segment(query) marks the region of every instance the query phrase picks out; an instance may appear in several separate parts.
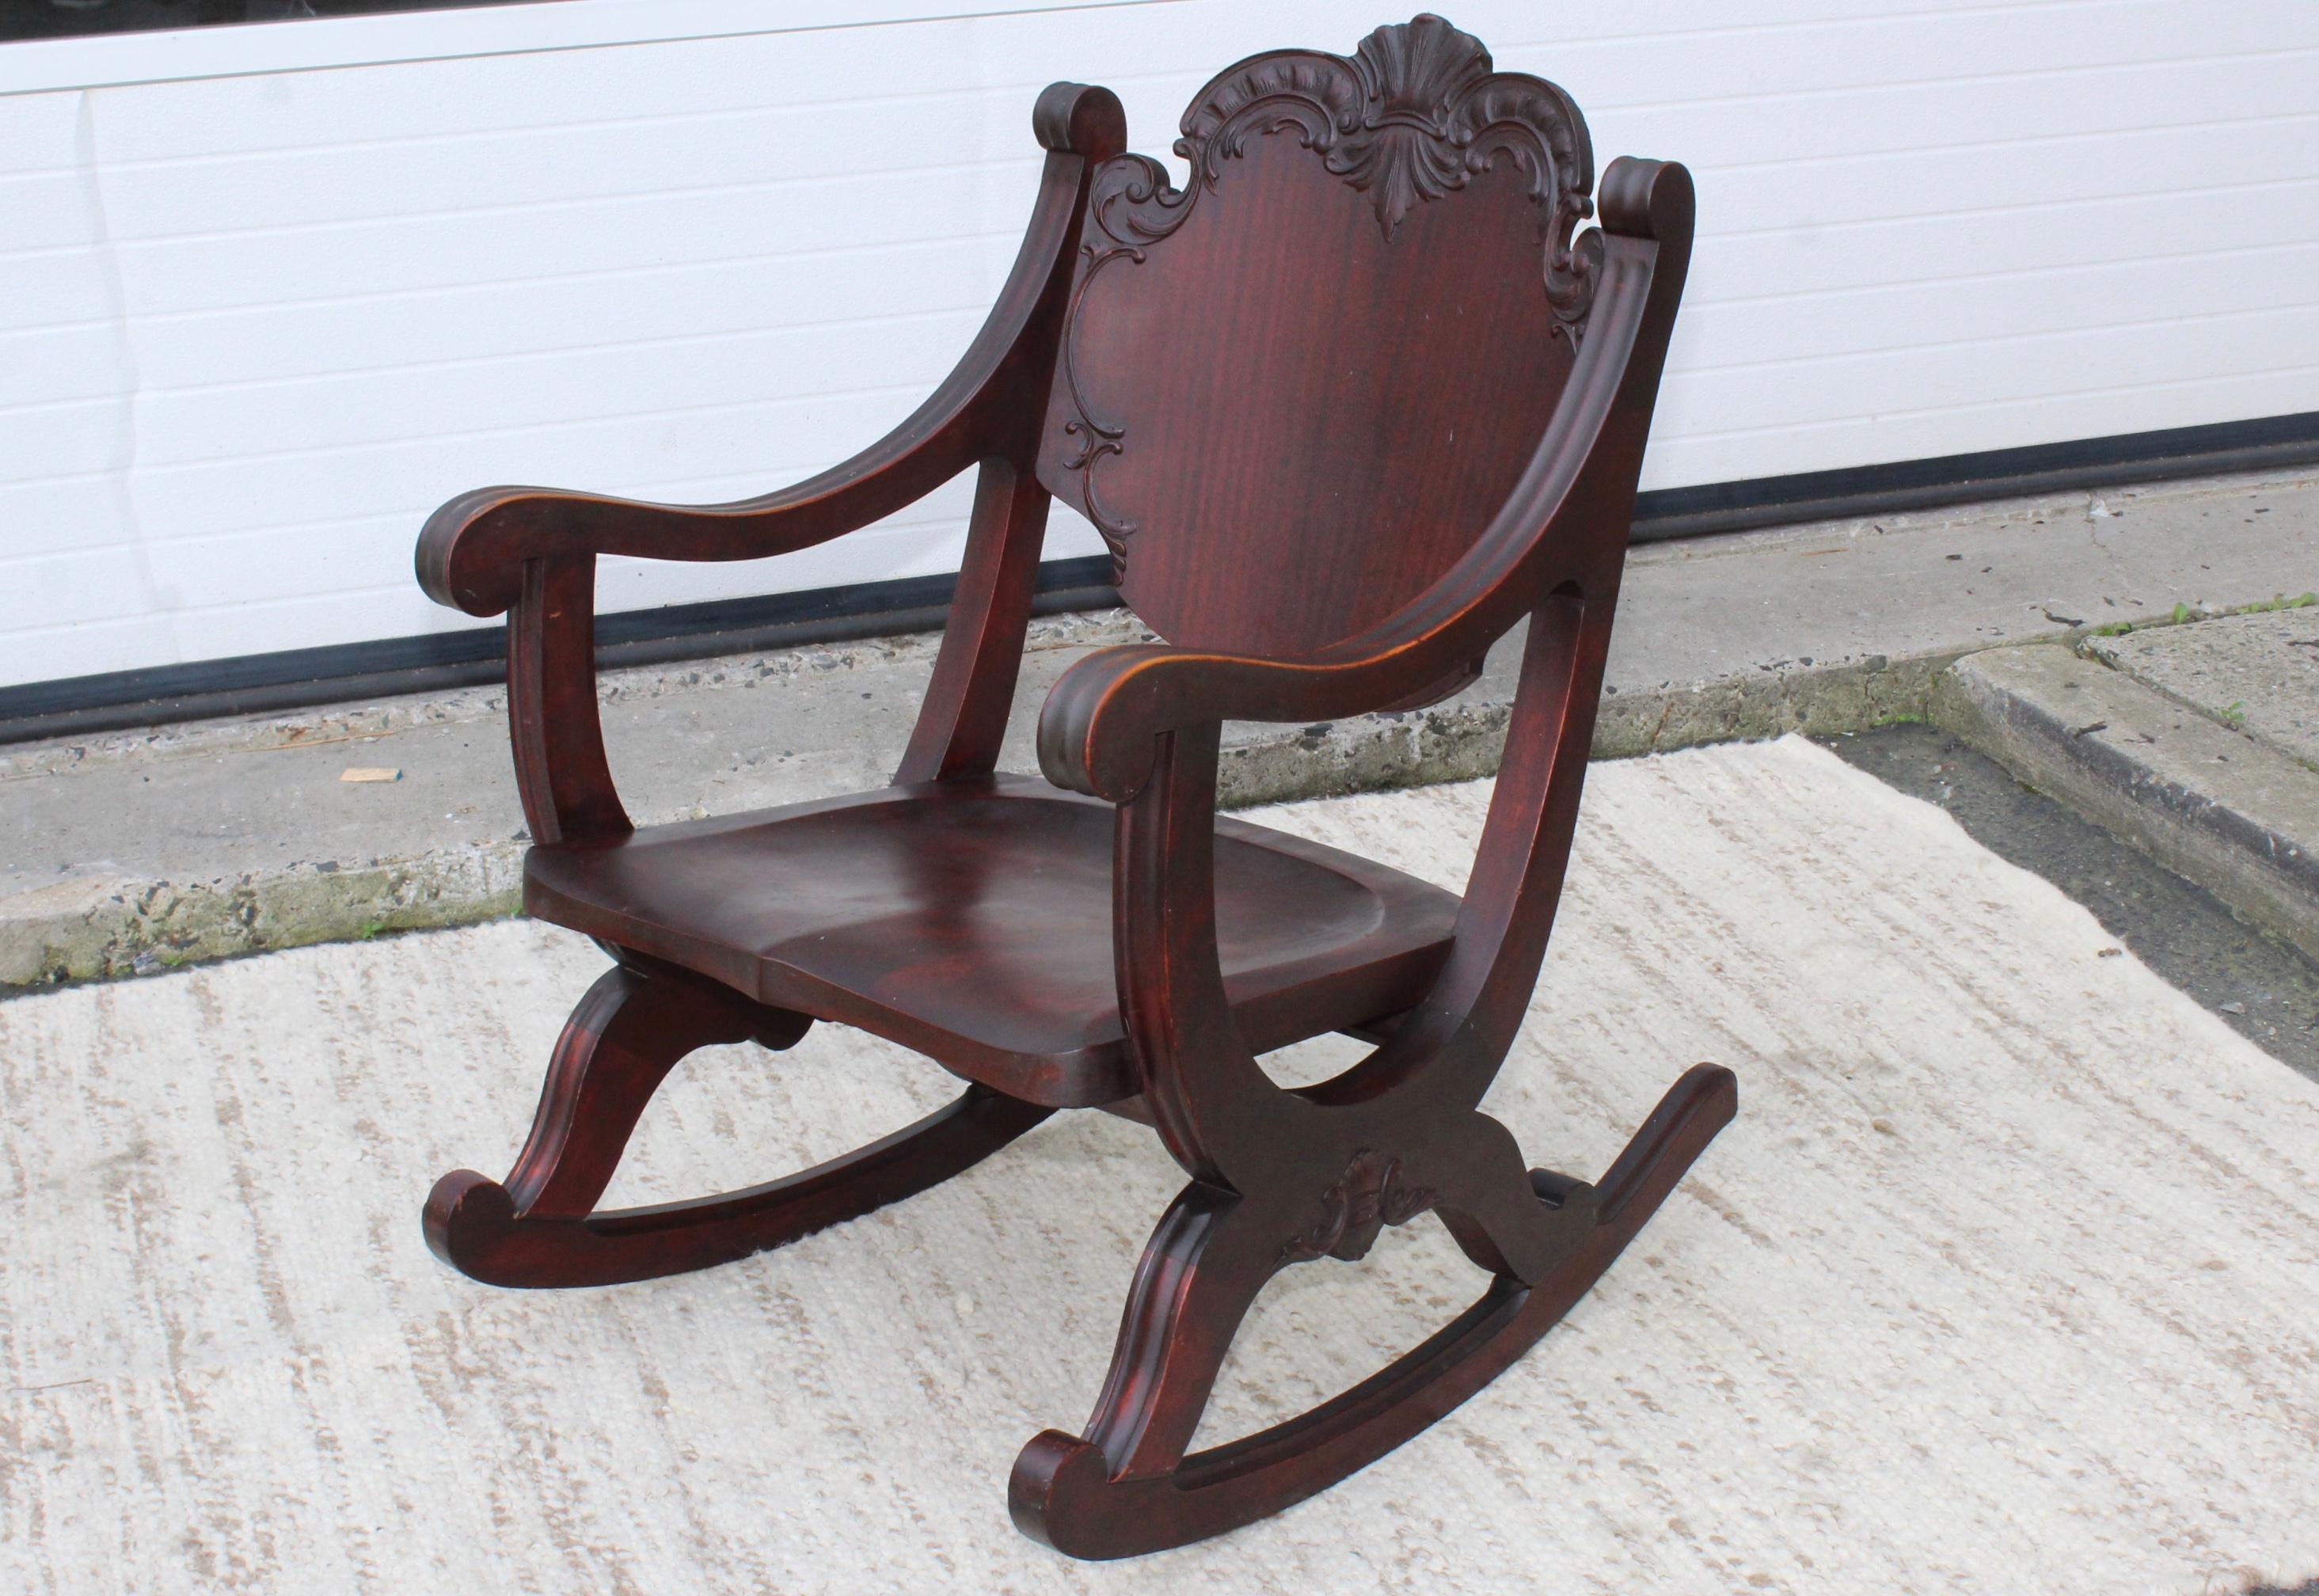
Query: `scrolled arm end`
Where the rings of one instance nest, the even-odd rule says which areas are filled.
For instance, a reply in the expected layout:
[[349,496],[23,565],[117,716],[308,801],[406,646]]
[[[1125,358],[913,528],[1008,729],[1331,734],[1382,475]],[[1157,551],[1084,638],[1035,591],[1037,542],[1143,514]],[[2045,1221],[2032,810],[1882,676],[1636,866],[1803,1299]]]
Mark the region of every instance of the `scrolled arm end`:
[[428,518],[417,545],[414,564],[420,588],[436,602],[480,617],[496,616],[512,608],[522,592],[524,560],[551,554],[550,511],[559,509],[568,513],[572,497],[538,489],[495,487],[468,492],[448,501]]
[[1042,91],[1034,104],[1033,132],[1042,147],[1056,152],[1078,154],[1093,164],[1107,160],[1123,153],[1127,143],[1123,109],[1117,96],[1106,87],[1059,81]]
[[1680,163],[1625,157],[1613,161],[1603,173],[1596,196],[1602,227],[1612,233],[1654,239],[1665,244],[1688,244],[1695,219],[1695,191],[1688,170]]
[[1375,654],[1354,649],[1336,660],[1281,661],[1167,645],[1134,645],[1102,649],[1072,665],[1051,690],[1039,719],[1038,747],[1042,772],[1059,787],[1117,803],[1130,802],[1154,779],[1161,736],[1232,719],[1282,722],[1329,719],[1436,699],[1470,675],[1470,661],[1454,635],[1446,633],[1415,646],[1386,643]]
[[1173,726],[1165,711],[1169,672],[1156,667],[1178,651],[1153,645],[1126,645],[1101,650],[1072,665],[1051,690],[1038,721],[1037,745],[1042,771],[1057,786],[1115,803],[1129,802],[1151,778],[1156,762],[1156,738]]

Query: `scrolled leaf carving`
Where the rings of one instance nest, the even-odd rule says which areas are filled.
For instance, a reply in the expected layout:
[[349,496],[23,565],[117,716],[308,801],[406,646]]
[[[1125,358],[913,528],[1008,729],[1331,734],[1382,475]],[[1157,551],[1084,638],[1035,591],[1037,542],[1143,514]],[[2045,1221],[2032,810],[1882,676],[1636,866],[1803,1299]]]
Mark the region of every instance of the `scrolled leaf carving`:
[[[1457,192],[1505,158],[1524,175],[1539,215],[1544,291],[1557,334],[1575,346],[1583,336],[1599,266],[1599,238],[1575,230],[1593,212],[1591,142],[1582,117],[1565,90],[1532,76],[1496,72],[1482,43],[1437,15],[1421,14],[1406,23],[1379,27],[1358,44],[1350,59],[1306,50],[1268,52],[1241,62],[1210,82],[1187,109],[1174,150],[1188,164],[1188,185],[1178,191],[1161,165],[1146,156],[1127,153],[1104,165],[1092,183],[1083,261],[1069,318],[1073,336],[1090,285],[1114,261],[1143,262],[1145,250],[1181,228],[1201,194],[1222,187],[1228,162],[1243,155],[1252,139],[1286,131],[1321,156],[1326,168],[1367,197],[1388,242],[1412,211]],[[1094,484],[1094,467],[1102,458],[1124,453],[1124,427],[1101,419],[1087,404],[1066,337],[1062,368],[1077,415],[1063,423],[1073,446],[1062,466],[1080,473],[1087,508],[1122,574],[1133,522],[1105,511]]]
[[1434,1206],[1436,1194],[1429,1188],[1411,1186],[1401,1179],[1401,1160],[1364,1147],[1354,1153],[1342,1175],[1322,1195],[1324,1215],[1319,1225],[1286,1241],[1280,1250],[1283,1263],[1307,1261],[1329,1256],[1353,1262],[1366,1256],[1385,1226],[1404,1224]]
[[1548,293],[1563,325],[1575,332],[1583,322],[1592,279],[1587,256],[1571,246],[1576,225],[1592,214],[1592,149],[1583,119],[1566,92],[1534,76],[1495,72],[1485,47],[1437,15],[1421,14],[1407,23],[1380,27],[1360,42],[1350,59],[1308,51],[1280,51],[1254,57],[1209,83],[1185,114],[1176,150],[1192,168],[1192,194],[1220,184],[1225,161],[1242,154],[1249,137],[1294,129],[1331,170],[1368,196],[1388,239],[1412,209],[1463,188],[1503,155],[1529,177],[1531,198],[1541,209]]

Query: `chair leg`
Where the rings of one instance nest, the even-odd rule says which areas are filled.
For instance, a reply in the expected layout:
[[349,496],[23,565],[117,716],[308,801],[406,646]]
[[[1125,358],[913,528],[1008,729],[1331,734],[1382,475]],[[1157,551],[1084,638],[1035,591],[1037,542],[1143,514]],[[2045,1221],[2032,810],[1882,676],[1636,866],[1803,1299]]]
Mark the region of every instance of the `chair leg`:
[[[1507,1163],[1511,1138],[1484,1118],[1434,1154],[1403,1162],[1359,1150],[1321,1201],[1322,1223],[1313,1224],[1312,1204],[1238,1195],[1196,1180],[1175,1202],[1153,1234],[1132,1285],[1110,1374],[1084,1438],[1047,1430],[1020,1454],[1010,1483],[1010,1510],[1022,1530],[1070,1555],[1096,1559],[1132,1555],[1202,1539],[1276,1512],[1355,1472],[1427,1427],[1488,1383],[1562,1318],[1618,1256],[1737,1108],[1736,1078],[1719,1067],[1701,1065],[1681,1077],[1598,1185]],[[1404,1222],[1429,1207],[1438,1210],[1466,1251],[1494,1272],[1491,1286],[1466,1313],[1382,1371],[1310,1411],[1238,1441],[1185,1455],[1237,1326],[1268,1278],[1286,1264],[1321,1256],[1359,1258],[1383,1224]]]
[[930,1116],[848,1154],[771,1183],[699,1199],[613,1211],[593,1212],[647,1103],[676,1062],[700,1047],[753,1039],[777,1050],[793,1045],[811,1024],[808,1017],[755,1004],[721,986],[664,966],[622,963],[600,979],[576,1007],[555,1047],[530,1135],[504,1184],[462,1168],[438,1179],[425,1205],[425,1231],[432,1251],[464,1274],[496,1285],[532,1287],[602,1285],[654,1277],[735,1261],[908,1196],[969,1168],[1043,1120],[1051,1111],[977,1087]]

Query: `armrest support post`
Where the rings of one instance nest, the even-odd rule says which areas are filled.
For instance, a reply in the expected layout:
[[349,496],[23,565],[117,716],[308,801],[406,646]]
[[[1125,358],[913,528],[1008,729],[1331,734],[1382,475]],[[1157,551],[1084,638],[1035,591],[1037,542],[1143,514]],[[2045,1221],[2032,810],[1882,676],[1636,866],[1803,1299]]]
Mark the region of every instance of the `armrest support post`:
[[601,735],[593,659],[593,555],[581,555],[528,559],[509,623],[509,711],[517,778],[525,816],[536,843],[614,840],[634,830],[611,777]]
[[1459,1075],[1458,1100],[1476,1106],[1518,1032],[1542,965],[1567,865],[1598,710],[1616,596],[1616,572],[1593,593],[1562,591],[1548,596],[1530,618],[1517,695],[1483,834],[1466,886],[1454,949],[1428,1000],[1421,1024],[1455,1015],[1455,1042],[1444,1033],[1443,1049]]
[[991,457],[981,464],[962,570],[932,680],[895,781],[899,784],[988,773],[995,768],[1007,724],[1034,592],[1050,499],[1033,473],[1005,457]]
[[1221,726],[1213,721],[1161,735],[1151,780],[1116,812],[1114,893],[1114,952],[1122,1014],[1153,1123],[1173,1156],[1196,1177],[1231,1186],[1263,1177],[1267,1146],[1278,1129],[1274,1115],[1295,1111],[1295,1101],[1273,1091],[1232,1018],[1221,972],[1214,903],[1215,792]]

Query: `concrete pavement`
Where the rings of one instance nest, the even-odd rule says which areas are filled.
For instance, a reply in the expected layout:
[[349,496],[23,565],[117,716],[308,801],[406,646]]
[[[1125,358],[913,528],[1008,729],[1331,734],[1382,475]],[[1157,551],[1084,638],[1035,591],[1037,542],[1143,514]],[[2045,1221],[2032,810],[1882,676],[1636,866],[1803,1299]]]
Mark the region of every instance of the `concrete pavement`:
[[2319,964],[2280,939],[2262,933],[2207,891],[2056,798],[2025,785],[2011,771],[1953,735],[1929,725],[1899,725],[1820,739],[1836,754],[1890,786],[1943,809],[1982,846],[2044,879],[2093,914],[2120,945],[2237,1033],[2319,1084]]
[[1935,720],[2008,766],[2021,780],[2067,802],[2228,904],[2244,918],[2319,959],[2319,603],[2087,640],[2078,651],[2047,645],[1999,649],[1962,660],[1936,684]]

